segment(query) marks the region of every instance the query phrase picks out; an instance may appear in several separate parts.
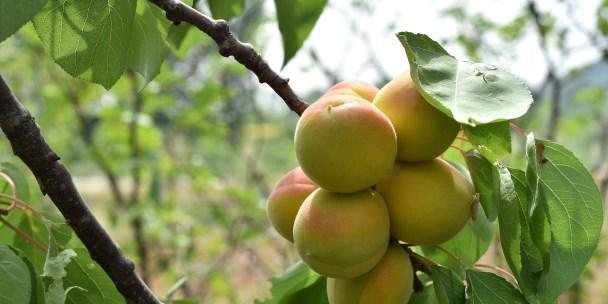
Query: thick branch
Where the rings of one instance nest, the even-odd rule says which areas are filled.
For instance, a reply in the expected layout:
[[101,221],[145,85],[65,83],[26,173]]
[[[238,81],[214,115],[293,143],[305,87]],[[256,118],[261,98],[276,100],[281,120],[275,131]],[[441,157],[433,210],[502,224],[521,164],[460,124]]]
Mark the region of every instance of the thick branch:
[[260,83],[265,83],[271,87],[284,101],[290,109],[299,115],[306,109],[307,105],[301,98],[297,96],[289,84],[288,79],[281,77],[278,73],[274,71],[256,50],[249,44],[243,43],[236,38],[230,30],[226,21],[213,19],[203,14],[191,7],[178,0],[148,0],[158,6],[166,12],[167,18],[176,24],[184,22],[194,25],[213,39],[219,47],[219,53],[225,57],[233,56],[237,61],[253,72],[257,76]]
[[89,209],[76,188],[67,169],[59,162],[59,158],[46,142],[33,118],[12,93],[2,77],[0,75],[0,127],[10,142],[14,152],[29,168],[36,178],[43,193],[49,196],[86,247],[95,261],[105,270],[117,288],[129,303],[161,303],[136,274],[134,264],[126,258]]

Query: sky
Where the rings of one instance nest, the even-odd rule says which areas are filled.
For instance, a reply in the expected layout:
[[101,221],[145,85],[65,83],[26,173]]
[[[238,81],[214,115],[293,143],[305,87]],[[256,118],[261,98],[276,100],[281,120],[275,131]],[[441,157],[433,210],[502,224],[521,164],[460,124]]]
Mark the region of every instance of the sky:
[[[323,66],[336,74],[342,80],[358,80],[375,83],[380,79],[376,69],[369,65],[363,68],[369,60],[370,50],[359,35],[355,35],[350,24],[353,19],[361,32],[368,36],[371,42],[371,51],[381,67],[389,75],[394,77],[408,69],[407,57],[394,33],[403,30],[423,33],[438,41],[455,35],[460,25],[454,19],[439,16],[443,9],[456,3],[464,3],[470,13],[478,12],[496,22],[507,23],[519,14],[525,6],[526,0],[472,0],[468,1],[440,0],[415,1],[405,0],[389,0],[367,1],[374,5],[372,14],[363,14],[350,6],[350,0],[328,0],[329,3],[303,47],[281,72],[283,76],[290,78],[292,87],[301,95],[314,90],[325,90],[332,84],[309,55],[312,48],[316,51]],[[509,71],[523,79],[532,86],[537,86],[544,79],[546,72],[546,65],[539,47],[535,31],[528,31],[520,43],[514,46],[512,55],[507,58],[494,58],[495,62],[489,62]],[[587,46],[588,40],[581,32],[569,36],[567,44],[577,50],[567,58],[554,57],[559,67],[559,73],[564,74],[572,68],[596,61],[600,53]],[[282,61],[282,50],[280,34],[275,23],[271,22],[264,28],[267,43],[263,49],[263,55],[276,70],[280,69]],[[595,27],[595,10],[601,0],[579,0],[574,14],[582,25],[590,29]],[[550,12],[558,22],[568,22],[565,5],[557,5],[555,0],[537,0],[539,9],[544,12]],[[461,59],[467,59],[464,50],[455,44],[443,45],[453,55]],[[267,1],[267,9],[274,12],[273,1]],[[272,94],[269,89],[265,93]]]

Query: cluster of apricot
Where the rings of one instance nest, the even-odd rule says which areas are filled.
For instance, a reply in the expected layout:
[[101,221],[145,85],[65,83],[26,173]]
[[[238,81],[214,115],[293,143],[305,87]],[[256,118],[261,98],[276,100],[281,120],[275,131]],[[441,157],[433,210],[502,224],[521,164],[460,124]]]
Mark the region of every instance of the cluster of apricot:
[[409,75],[405,74],[391,81],[379,90],[373,86],[358,82],[343,82],[334,86],[303,113],[296,128],[295,137],[296,156],[300,166],[291,171],[280,180],[268,199],[267,212],[272,224],[279,233],[294,244],[302,260],[313,270],[327,277],[328,300],[333,304],[393,303],[406,304],[412,292],[414,275],[409,255],[400,245],[433,245],[449,240],[464,226],[470,215],[475,191],[467,178],[451,165],[438,157],[451,145],[460,129],[459,124],[426,102],[417,90]]

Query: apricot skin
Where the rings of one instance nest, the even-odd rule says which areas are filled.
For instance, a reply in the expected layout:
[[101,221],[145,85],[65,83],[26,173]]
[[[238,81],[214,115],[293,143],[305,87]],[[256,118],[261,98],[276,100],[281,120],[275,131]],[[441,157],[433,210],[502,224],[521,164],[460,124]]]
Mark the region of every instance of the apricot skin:
[[409,255],[395,243],[391,243],[382,259],[372,270],[362,276],[350,279],[341,279],[327,278],[327,292],[330,304],[374,304],[378,303],[389,304],[403,304],[408,302],[413,290],[413,278],[414,274]]
[[375,191],[368,189],[359,192],[347,194],[334,193],[320,188],[307,197],[297,214],[294,226],[294,241],[296,249],[303,261],[312,269],[322,275],[337,278],[351,278],[362,275],[370,270],[377,264],[384,254],[388,245],[389,235],[389,215],[385,204],[381,196]]
[[397,151],[397,147],[395,131],[387,117],[370,103],[361,98],[348,95],[329,95],[322,98],[310,106],[303,114],[296,127],[295,136],[295,144],[296,156],[301,167],[308,177],[321,187],[334,192],[345,193],[355,192],[371,187],[389,172],[394,162]]
[[444,152],[455,139],[460,127],[458,123],[426,102],[418,92],[408,72],[392,80],[379,90],[375,97],[373,102],[391,121],[396,131],[398,146],[397,160],[414,162],[431,160]]
[[383,196],[389,210],[391,226],[391,235],[397,239],[411,244],[424,245],[440,244],[448,240],[461,230],[470,216],[474,195],[474,189],[470,182],[456,169],[445,161],[438,158],[428,162],[408,163],[396,163],[393,172],[376,186],[376,190]]
[[269,196],[267,202],[266,209],[268,217],[272,225],[280,235],[291,242],[293,242],[293,227],[296,215],[300,207],[308,195],[318,188],[304,173],[300,167],[296,167],[283,176],[277,184]]
[[372,102],[374,98],[378,91],[378,88],[372,85],[359,81],[343,81],[336,84],[329,89],[325,95],[325,96],[332,95],[347,95],[356,96],[366,100],[367,101]]

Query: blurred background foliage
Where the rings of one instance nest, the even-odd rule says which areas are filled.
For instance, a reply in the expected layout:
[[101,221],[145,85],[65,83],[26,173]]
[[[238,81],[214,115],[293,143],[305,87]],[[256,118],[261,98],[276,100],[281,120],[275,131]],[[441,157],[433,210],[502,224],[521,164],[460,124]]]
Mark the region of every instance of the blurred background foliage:
[[[203,34],[182,25],[176,30],[184,39],[176,39],[158,76],[148,84],[133,73],[126,73],[110,91],[70,77],[47,56],[30,23],[0,45],[0,69],[17,96],[35,116],[48,142],[60,154],[90,206],[129,256],[134,259],[146,281],[158,295],[164,295],[175,282],[187,278],[176,293],[181,297],[201,299],[203,303],[248,303],[268,295],[268,278],[278,274],[298,259],[293,249],[272,230],[264,214],[265,199],[277,178],[296,165],[292,137],[297,119],[267,87],[260,85],[252,74],[233,60],[218,56],[216,44]],[[355,78],[381,86],[407,68],[407,60],[393,33],[402,30],[420,31],[442,41],[447,49],[464,59],[493,63],[515,73],[529,84],[536,101],[528,114],[516,123],[541,137],[554,138],[575,152],[593,173],[604,194],[608,186],[608,1],[572,0],[524,1],[433,1],[414,3],[410,1],[329,0],[309,39],[282,71],[301,96],[312,102],[334,82]],[[231,28],[241,40],[253,44],[277,69],[283,61],[279,31],[272,1],[246,0],[242,14],[230,20]],[[605,255],[608,246],[604,240],[583,279],[562,297],[561,303],[608,303],[608,279]],[[13,155],[6,140],[1,140],[0,160],[22,166]],[[33,188],[28,203],[45,210],[51,204]],[[507,267],[495,245],[483,260]],[[209,10],[207,1],[199,1],[196,6],[205,13]],[[523,139],[514,135],[516,152],[520,153]]]

